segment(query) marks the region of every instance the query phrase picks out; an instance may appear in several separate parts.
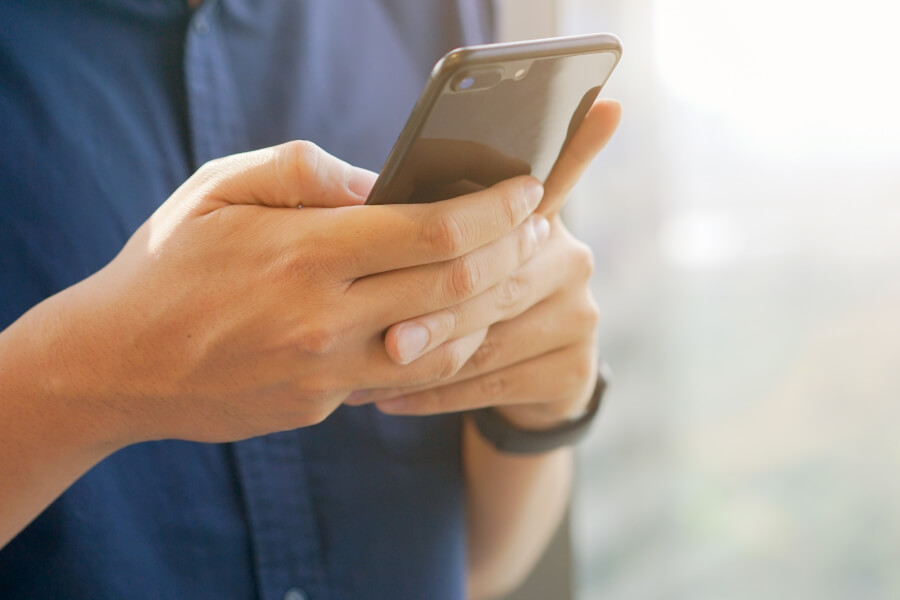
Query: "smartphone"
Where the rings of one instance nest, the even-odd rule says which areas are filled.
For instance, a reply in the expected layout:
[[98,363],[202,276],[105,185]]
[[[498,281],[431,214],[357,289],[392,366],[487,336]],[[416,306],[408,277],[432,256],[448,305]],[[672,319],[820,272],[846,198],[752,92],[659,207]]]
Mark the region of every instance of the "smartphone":
[[583,119],[620,59],[621,45],[617,37],[609,34],[591,34],[578,36],[460,48],[449,53],[437,63],[367,200],[367,204],[400,204],[438,201],[487,187],[514,176],[529,174],[542,181],[546,179],[562,149]]

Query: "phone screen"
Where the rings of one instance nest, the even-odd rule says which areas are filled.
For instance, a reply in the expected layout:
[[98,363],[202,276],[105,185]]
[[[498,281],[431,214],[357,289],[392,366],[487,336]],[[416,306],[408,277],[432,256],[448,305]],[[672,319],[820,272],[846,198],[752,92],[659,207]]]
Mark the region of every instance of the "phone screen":
[[389,180],[374,190],[370,203],[433,202],[477,190],[517,175],[530,174],[542,181],[546,179],[567,139],[575,131],[617,62],[617,53],[602,51],[593,53],[509,61],[463,68],[448,79],[432,104],[415,138],[390,171]]

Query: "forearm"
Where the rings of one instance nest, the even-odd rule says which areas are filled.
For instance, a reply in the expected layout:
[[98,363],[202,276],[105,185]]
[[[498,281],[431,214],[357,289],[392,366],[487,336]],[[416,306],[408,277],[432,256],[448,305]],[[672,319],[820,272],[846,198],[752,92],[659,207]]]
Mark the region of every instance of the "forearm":
[[466,419],[463,434],[463,454],[468,496],[469,600],[481,600],[496,597],[512,590],[528,573],[540,557],[566,510],[569,501],[573,472],[573,451],[567,448],[544,454],[529,456],[500,453],[484,439],[470,420]]
[[81,394],[72,370],[79,367],[71,361],[73,344],[88,344],[87,340],[72,339],[71,324],[63,310],[66,300],[56,296],[38,306],[0,333],[0,549],[4,546],[87,470],[117,448],[113,415]]

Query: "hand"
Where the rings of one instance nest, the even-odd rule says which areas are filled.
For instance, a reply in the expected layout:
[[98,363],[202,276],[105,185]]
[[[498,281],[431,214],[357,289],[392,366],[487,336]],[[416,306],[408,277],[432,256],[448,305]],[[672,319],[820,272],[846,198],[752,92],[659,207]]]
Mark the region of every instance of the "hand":
[[552,224],[550,238],[536,255],[506,281],[470,301],[403,323],[405,327],[422,326],[440,340],[466,322],[477,328],[485,319],[495,321],[478,350],[456,375],[444,381],[403,388],[376,390],[354,396],[350,403],[375,402],[382,411],[390,414],[419,415],[461,411],[490,406],[500,407],[505,417],[525,428],[548,427],[575,416],[586,406],[596,377],[595,339],[599,313],[588,286],[593,261],[589,248],[573,238],[557,217]]
[[[487,326],[491,330],[477,352],[456,376],[441,383],[354,394],[349,403],[377,402],[380,409],[391,414],[421,415],[495,406],[513,423],[526,428],[545,428],[577,416],[585,408],[595,384],[596,372],[595,338],[599,312],[588,285],[593,263],[590,249],[573,238],[557,218],[553,218],[550,239],[535,256],[504,281],[467,302],[394,325],[385,337],[386,351],[397,363],[411,363],[441,344]],[[601,100],[594,105],[554,169],[545,186],[545,198],[539,211],[554,214],[588,163],[613,135],[621,113],[618,103]],[[410,339],[428,339],[428,343],[412,352]]]
[[308,143],[299,142],[218,160],[202,167],[137,231],[119,255],[106,268],[60,295],[65,331],[61,332],[55,373],[69,374],[59,386],[81,411],[108,405],[124,417],[126,443],[157,438],[223,441],[309,425],[325,419],[353,389],[426,383],[453,375],[480,345],[485,333],[476,328],[440,346],[412,365],[402,367],[389,359],[380,336],[390,324],[464,302],[499,282],[533,255],[547,221],[532,214],[542,197],[542,187],[530,177],[515,178],[471,195],[429,205],[361,206],[375,175],[348,166]]

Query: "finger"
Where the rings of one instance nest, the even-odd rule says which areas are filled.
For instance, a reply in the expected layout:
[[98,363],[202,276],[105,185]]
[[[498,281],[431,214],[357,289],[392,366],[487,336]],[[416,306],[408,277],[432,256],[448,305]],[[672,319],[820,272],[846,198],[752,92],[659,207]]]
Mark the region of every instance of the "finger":
[[[347,291],[349,301],[358,303],[373,317],[372,322],[381,324],[379,330],[399,321],[461,303],[481,293],[507,277],[533,256],[538,246],[548,238],[550,226],[544,217],[534,216],[509,234],[466,255],[453,260],[389,272],[355,281]],[[423,353],[422,334],[428,332],[415,325],[411,325],[405,328],[404,337],[414,342],[403,346],[395,357],[399,364],[406,364]]]
[[253,204],[278,208],[315,207],[333,207],[363,204],[376,178],[374,173],[353,166],[332,156],[311,142],[305,141],[293,141],[281,145],[230,156],[210,162],[202,167],[197,175],[197,184],[204,187],[207,210],[238,204]]
[[543,188],[537,180],[531,177],[517,177],[471,194],[432,204],[376,205],[339,209],[329,218],[331,227],[346,234],[341,241],[341,260],[348,263],[349,273],[353,278],[414,266],[446,261],[462,256],[509,233],[527,219],[539,204],[543,194]]
[[[567,282],[575,280],[582,281],[580,273],[585,267],[576,260],[568,259],[565,250],[565,240],[561,235],[542,246],[541,250],[510,276],[473,298],[438,311],[393,325],[386,331],[385,344],[388,355],[399,364],[405,364],[445,342],[518,316],[561,289]],[[423,339],[428,340],[424,347],[414,342]]]
[[[442,385],[465,381],[494,371],[501,370],[570,345],[584,343],[594,344],[599,317],[599,309],[589,293],[570,297],[560,293],[537,305],[514,319],[491,326],[485,339],[456,375],[445,381],[388,389],[369,390],[365,393],[356,394],[350,403],[356,405],[370,403],[401,395],[409,394]],[[560,314],[565,315],[565,319],[560,319]],[[429,355],[425,355],[420,360],[425,360]]]
[[[316,264],[325,264],[333,275],[347,282],[369,275],[414,266],[451,260],[499,238],[516,228],[534,211],[542,199],[543,188],[535,178],[519,177],[468,195],[427,205],[344,206],[332,209],[311,208],[301,211],[283,209],[277,212],[266,209],[269,218],[262,217],[260,206],[229,206],[229,211],[242,213],[240,217],[255,231],[264,225],[265,238],[278,241],[288,255],[292,248],[316,248],[320,256]],[[237,182],[232,187],[214,182],[216,172],[226,173],[232,168],[209,166],[205,175],[191,185],[205,185],[210,189],[198,196],[233,199],[245,197],[236,190],[247,183],[233,174],[221,175]],[[220,199],[203,203],[199,212],[211,212],[226,201]],[[272,172],[274,160],[269,157],[270,167],[256,165],[252,181],[268,168]],[[296,198],[287,204],[295,207],[304,198]],[[247,193],[263,194],[260,190],[248,187]],[[160,219],[166,216],[161,212],[155,217]]]
[[540,213],[550,218],[558,213],[574,186],[592,160],[603,148],[611,138],[619,123],[621,116],[621,105],[616,100],[600,99],[590,109],[569,142],[562,151],[545,183],[545,197],[539,209]]
[[[481,330],[444,344],[437,348],[427,356],[409,365],[398,365],[386,356],[380,339],[373,341],[373,346],[368,365],[358,370],[361,375],[357,381],[350,381],[348,387],[352,389],[379,390],[379,389],[420,385],[449,380],[464,366],[485,339],[488,330]],[[360,394],[353,394],[357,399]]]
[[470,410],[492,406],[557,402],[582,394],[591,381],[595,368],[595,351],[593,346],[576,345],[567,347],[513,366],[468,380],[379,402],[377,406],[383,412],[398,415],[427,415],[449,413]]

